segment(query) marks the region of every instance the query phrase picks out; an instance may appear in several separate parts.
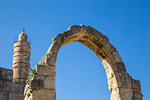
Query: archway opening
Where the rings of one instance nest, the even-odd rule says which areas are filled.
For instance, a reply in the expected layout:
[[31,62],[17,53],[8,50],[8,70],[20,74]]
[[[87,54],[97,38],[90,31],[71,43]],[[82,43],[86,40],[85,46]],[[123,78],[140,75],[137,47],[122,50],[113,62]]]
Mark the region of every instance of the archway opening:
[[56,98],[59,100],[63,99],[66,100],[90,100],[92,99],[97,100],[101,99],[105,100],[109,100],[110,96],[110,93],[108,89],[107,79],[105,71],[103,66],[101,62],[95,53],[87,47],[80,43],[74,42],[70,44],[68,44],[66,45],[61,48],[57,56],[57,60],[56,67],[57,65],[56,73],[57,71],[56,78],[56,89],[57,93]]

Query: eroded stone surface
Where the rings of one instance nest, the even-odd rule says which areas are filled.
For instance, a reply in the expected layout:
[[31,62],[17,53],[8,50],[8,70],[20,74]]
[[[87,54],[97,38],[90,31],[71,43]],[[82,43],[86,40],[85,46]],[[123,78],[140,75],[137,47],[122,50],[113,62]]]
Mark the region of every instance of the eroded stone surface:
[[56,94],[55,90],[43,89],[41,90],[36,90],[31,93],[33,94],[30,94],[27,98],[26,96],[24,100],[56,100]]
[[[75,25],[71,25],[68,30],[62,34],[60,33],[55,37],[54,41],[48,50],[47,54],[44,56],[40,62],[41,66],[39,64],[38,72],[37,70],[38,75],[35,76],[33,80],[33,81],[39,78],[43,80],[43,84],[44,84],[43,88],[50,89],[54,89],[55,91],[55,74],[54,76],[55,71],[53,68],[48,66],[55,66],[58,52],[61,47],[69,43],[76,42],[82,43],[83,44],[89,48],[99,57],[103,64],[106,71],[106,73],[108,81],[108,87],[111,93],[111,100],[142,100],[142,98],[140,82],[133,79],[132,78],[126,71],[125,65],[124,64],[118,52],[114,46],[110,43],[108,38],[100,32],[99,32],[95,29],[89,26],[81,25],[79,26]],[[29,98],[34,98],[34,95],[39,95],[38,92],[40,91],[47,93],[48,94],[44,94],[45,95],[50,95],[54,96],[54,94],[51,94],[46,92],[48,91],[46,90],[45,90],[40,89],[40,90],[36,91],[30,94]],[[41,100],[49,100],[43,96],[41,95],[38,97],[43,99]],[[43,61],[46,65],[41,65]],[[42,78],[38,77],[41,76],[42,76]],[[42,67],[42,66],[43,66],[43,70]]]
[[[101,60],[104,67],[105,68],[108,81],[108,88],[111,93],[110,99],[113,100],[142,100],[143,96],[141,92],[141,88],[140,81],[132,79],[132,78],[126,71],[125,64],[123,63],[121,58],[118,52],[114,46],[110,43],[108,38],[100,32],[93,28],[89,26],[81,25],[80,26],[76,25],[73,25],[68,28],[68,30],[63,33],[59,33],[54,39],[53,43],[52,44],[49,48],[46,54],[41,60],[35,69],[35,74],[32,75],[31,79],[27,82],[25,88],[23,82],[24,84],[26,80],[29,72],[28,73],[28,68],[30,65],[30,51],[31,49],[29,43],[27,43],[27,37],[25,33],[23,31],[19,37],[19,42],[15,43],[14,46],[13,71],[14,70],[13,79],[12,76],[12,70],[8,70],[2,69],[2,71],[0,67],[0,75],[4,77],[0,77],[0,100],[52,100],[56,100],[56,70],[55,63],[56,65],[57,55],[58,53],[60,48],[65,45],[73,42],[77,42],[81,43],[91,49],[98,57]],[[12,83],[12,78],[13,80],[14,83]],[[20,84],[15,84],[18,83]]]
[[12,82],[13,76],[13,71],[9,69],[0,68],[0,100],[23,100],[24,98],[24,94],[23,96],[24,90],[24,84],[16,84]]
[[13,60],[13,74],[14,72],[13,77],[13,81],[14,83],[18,83],[25,84],[26,81],[29,75],[30,63],[30,52],[31,50],[30,45],[27,41],[27,36],[25,32],[23,31],[19,36],[18,40],[14,45],[13,53],[14,51]]

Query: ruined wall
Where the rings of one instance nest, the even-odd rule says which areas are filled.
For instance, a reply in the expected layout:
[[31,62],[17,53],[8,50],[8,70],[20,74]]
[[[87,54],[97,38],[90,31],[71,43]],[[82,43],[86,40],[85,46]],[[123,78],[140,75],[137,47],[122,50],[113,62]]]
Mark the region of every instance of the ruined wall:
[[0,100],[23,100],[24,96],[23,94],[24,90],[24,84],[15,84],[12,82],[13,78],[13,71],[9,69],[1,68],[0,66]]
[[56,77],[55,79],[56,75],[56,69],[55,71],[56,67],[55,66],[43,65],[38,65],[35,67],[36,73],[27,84],[26,84],[24,93],[25,97],[24,100],[56,100]]
[[[68,29],[68,30],[61,34],[62,33],[59,34],[55,37],[53,42],[49,48],[46,55],[42,58],[38,65],[35,68],[27,82],[26,81],[27,79],[29,70],[28,69],[30,65],[30,45],[27,41],[27,36],[24,31],[19,35],[19,38],[17,43],[15,43],[14,47],[13,70],[2,68],[0,66],[0,100],[56,100],[56,66],[55,66],[57,58],[57,55],[60,48],[65,45],[73,42],[77,42],[81,43],[91,49],[98,57],[101,60],[106,72],[107,77],[108,81],[108,86],[109,90],[111,93],[110,100],[142,100],[143,98],[143,94],[142,96],[140,81],[138,80],[133,79],[126,70],[125,66],[118,52],[114,46],[110,43],[108,38],[100,32],[93,28],[89,26],[79,25],[81,26],[73,25]],[[26,82],[26,86],[25,85]]]
[[53,42],[49,48],[46,55],[42,58],[40,62],[36,67],[35,69],[36,73],[28,83],[26,86],[24,94],[25,94],[25,99],[23,100],[56,100],[56,85],[55,74],[56,74],[55,70],[55,66],[59,49],[65,45],[73,42],[77,42],[81,43],[91,49],[98,57],[101,60],[106,72],[108,82],[108,86],[109,90],[111,93],[110,100],[142,100],[143,96],[141,92],[141,88],[140,81],[138,80],[134,80],[129,74],[126,70],[124,63],[115,47],[110,43],[108,38],[100,32],[93,28],[89,26],[79,25],[81,26],[75,25],[71,25],[68,30],[61,34],[60,32],[56,37],[55,37]]

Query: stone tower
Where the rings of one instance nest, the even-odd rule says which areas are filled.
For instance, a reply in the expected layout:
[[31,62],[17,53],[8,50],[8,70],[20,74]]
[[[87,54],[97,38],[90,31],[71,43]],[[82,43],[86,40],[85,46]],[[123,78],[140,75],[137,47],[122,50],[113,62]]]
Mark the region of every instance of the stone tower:
[[31,52],[30,43],[28,41],[26,33],[25,33],[23,29],[23,32],[19,35],[18,40],[15,44],[14,42],[14,47],[13,52],[14,50],[13,59],[13,81],[14,83],[18,83],[25,84],[26,81],[29,75],[30,61],[30,53],[31,55],[30,50]]

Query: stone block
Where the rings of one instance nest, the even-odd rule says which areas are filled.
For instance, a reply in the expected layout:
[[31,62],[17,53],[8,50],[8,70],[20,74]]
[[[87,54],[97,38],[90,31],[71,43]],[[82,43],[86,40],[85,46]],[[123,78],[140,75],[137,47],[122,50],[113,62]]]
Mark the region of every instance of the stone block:
[[35,75],[34,78],[36,80],[44,80],[45,76],[39,73]]
[[97,30],[89,26],[86,26],[85,31],[85,32],[89,33],[93,35],[98,39],[101,39],[102,37],[102,33],[97,31]]
[[57,42],[59,41],[54,41],[49,48],[47,52],[50,53],[51,52],[57,54],[62,44],[60,43]]
[[111,53],[110,55],[108,55],[104,60],[103,58],[102,62],[106,62],[110,65],[113,70],[114,70],[114,68],[113,64],[117,63],[116,62],[116,61]]
[[68,29],[68,30],[72,30],[72,33],[75,34],[81,32],[81,28],[83,27],[76,25],[71,25]]
[[137,92],[133,92],[133,95],[132,100],[143,100],[143,95],[141,93]]
[[30,57],[28,56],[19,56],[21,55],[13,57],[13,64],[22,62],[30,64]]
[[44,88],[43,87],[43,80],[32,80],[29,84],[29,88],[35,90]]
[[1,81],[5,81],[7,78],[7,70],[2,68],[0,68],[0,79]]
[[55,77],[56,75],[56,67],[55,66],[43,65],[37,65],[36,68],[38,74],[41,75],[45,76],[46,75],[50,75]]
[[32,95],[32,99],[30,100],[56,100],[56,91],[54,90],[42,89],[44,90],[37,90],[33,91]]
[[28,67],[29,69],[30,64],[23,62],[17,62],[19,63],[14,63],[13,65],[13,69],[15,68],[19,68],[17,67],[21,68]]
[[[72,30],[69,30],[65,31],[62,35],[62,39],[61,37],[58,41],[57,39],[58,43],[60,43],[62,44],[65,40],[69,38],[73,35],[74,35],[73,31]],[[59,41],[60,41],[61,42],[59,42]]]
[[14,78],[13,79],[13,83],[19,83],[20,81],[20,79]]
[[60,33],[53,39],[55,40],[60,39],[62,34]]
[[31,50],[31,48],[27,46],[23,47],[25,46],[16,46],[18,47],[14,47],[14,52],[30,52]]
[[112,54],[115,50],[116,52],[116,49],[111,43],[107,42],[106,45],[109,49]]
[[132,86],[131,82],[131,78],[127,72],[123,73],[116,73],[115,75],[117,82],[118,87],[121,88],[131,88]]
[[121,99],[119,100],[132,100],[133,94],[132,89],[130,88],[119,88],[120,97]]
[[16,67],[14,68],[13,69],[13,79],[17,79],[21,78],[21,75],[20,68]]
[[113,70],[118,73],[126,72],[126,70],[125,66],[123,62],[118,62],[113,65],[115,69]]
[[14,52],[13,56],[15,57],[16,56],[30,56],[30,52]]
[[22,46],[22,43],[20,42],[16,42],[15,44],[14,42],[14,47]]
[[141,85],[139,80],[136,80],[132,79],[132,87],[134,91],[141,93]]
[[23,66],[25,68],[21,68],[20,71],[21,72],[20,75],[22,79],[27,79],[27,78],[29,75],[29,70],[28,69],[30,68]]
[[49,89],[54,89],[55,91],[56,87],[56,81],[54,77],[52,76],[47,76],[44,80],[44,88]]
[[[132,89],[130,88],[115,88],[113,91],[112,89],[111,100],[133,100],[132,98],[133,96]],[[135,100],[137,99],[133,99]]]
[[[15,79],[20,79],[18,78],[26,79],[27,79],[27,78],[29,74],[28,75],[29,72],[28,67],[23,66],[19,66],[17,67],[13,67],[13,72],[14,70],[13,77]],[[22,69],[22,67],[23,67],[23,68]]]
[[104,34],[102,37],[102,42],[105,43],[105,44],[109,42],[109,40]]
[[13,71],[11,70],[7,70],[7,77],[8,81],[12,81],[13,79]]
[[55,65],[56,64],[57,54],[55,53],[51,53],[51,52],[46,55],[45,63],[48,65]]
[[20,79],[20,83],[23,83],[21,84],[26,83],[27,78],[27,74],[25,79]]
[[112,53],[114,58],[115,58],[116,62],[122,62],[122,60],[118,52],[116,51]]
[[12,83],[8,85],[9,87],[9,91],[15,93],[22,93],[23,95],[24,89],[24,85],[22,84],[16,84]]

